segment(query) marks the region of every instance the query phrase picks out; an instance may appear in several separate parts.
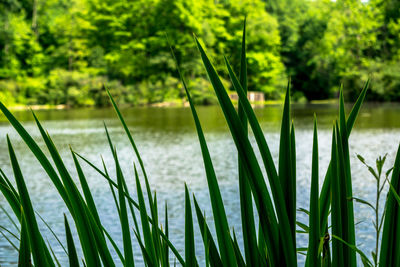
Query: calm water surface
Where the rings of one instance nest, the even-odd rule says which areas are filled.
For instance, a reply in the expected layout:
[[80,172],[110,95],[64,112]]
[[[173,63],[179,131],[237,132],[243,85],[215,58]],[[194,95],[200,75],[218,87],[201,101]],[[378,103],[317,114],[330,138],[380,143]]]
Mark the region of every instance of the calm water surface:
[[[164,203],[168,203],[171,240],[183,254],[184,242],[184,181],[195,195],[211,224],[213,220],[201,154],[191,114],[189,108],[131,108],[122,110],[137,143],[147,170],[152,188],[156,190],[159,201],[159,207],[162,211]],[[135,192],[132,176],[134,158],[131,147],[112,109],[78,109],[72,110],[37,111],[37,115],[48,130],[70,170],[74,172],[69,146],[101,167],[101,154],[109,168],[110,173],[115,173],[103,126],[103,120],[108,125],[111,136],[118,150],[131,192]],[[378,156],[388,152],[387,169],[393,164],[395,155],[400,139],[400,104],[375,105],[369,104],[364,106],[351,135],[350,144],[354,195],[371,201],[375,201],[375,187],[374,180],[356,158],[356,153],[363,155],[366,160],[372,164]],[[14,144],[35,209],[47,222],[65,244],[63,213],[68,213],[66,208],[51,182],[39,165],[37,161],[9,124],[0,115],[0,167],[12,178],[5,137],[8,133]],[[240,243],[242,239],[240,222],[236,150],[220,109],[216,107],[197,107],[217,174],[230,226],[234,227]],[[310,177],[313,113],[317,113],[319,129],[320,161],[320,174],[325,174],[330,155],[330,144],[332,124],[336,117],[336,105],[294,105],[292,110],[296,131],[297,171],[297,206],[308,209]],[[82,162],[104,226],[122,246],[122,240],[119,222],[108,183]],[[256,112],[275,160],[278,156],[280,119],[282,111],[281,106],[269,106],[261,108],[256,108]],[[358,245],[368,256],[375,243],[374,232],[372,224],[373,214],[369,208],[355,203],[356,228]],[[17,262],[17,253],[2,235],[0,241],[0,266],[15,266]],[[24,111],[14,113],[43,148],[44,144],[29,112]],[[61,262],[66,265],[67,257],[50,232],[41,224],[42,231],[52,245]],[[5,214],[0,212],[0,225],[15,230]],[[204,255],[202,241],[198,238],[196,242],[196,250],[201,260]],[[297,241],[298,248],[307,246],[307,238],[299,235]],[[135,247],[135,256],[139,266],[141,259],[140,248]],[[4,198],[0,195],[0,205],[10,210]],[[298,213],[298,219],[306,224],[308,220],[302,213]]]

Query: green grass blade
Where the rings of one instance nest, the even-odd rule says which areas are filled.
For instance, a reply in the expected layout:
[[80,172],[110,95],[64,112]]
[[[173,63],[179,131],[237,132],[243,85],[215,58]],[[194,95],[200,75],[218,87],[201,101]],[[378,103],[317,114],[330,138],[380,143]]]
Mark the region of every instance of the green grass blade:
[[[169,267],[170,266],[169,259],[169,249],[167,244],[164,240],[163,242],[163,244],[164,250],[163,248],[164,253],[164,257],[165,261],[163,266]],[[169,235],[169,229],[168,212],[168,206],[166,201],[165,203],[165,234],[168,239]]]
[[[106,266],[113,266],[115,265],[113,261],[102,231],[102,227],[98,225],[92,214],[76,186],[64,164],[49,134],[45,132],[39,121],[33,112],[33,115],[37,125],[59,173],[62,180],[71,206],[70,211],[75,222],[87,265],[90,266],[96,266],[100,265],[99,256],[100,254],[101,259]],[[96,243],[96,247],[92,245]]]
[[203,215],[196,199],[194,195],[193,196],[194,204],[197,218],[200,229],[202,236],[205,249],[209,251],[208,252],[210,262],[209,262],[211,266],[215,267],[222,266],[223,264],[218,251],[217,247]]
[[49,230],[57,241],[60,246],[66,254],[67,256],[68,254],[66,249],[59,238],[54,231],[50,226],[43,218],[38,212],[35,212],[36,214],[39,218],[45,225]]
[[[292,121],[291,125],[290,138],[290,145],[291,165],[291,171],[292,183],[293,203],[295,210],[296,208],[296,162],[297,158],[296,151],[296,146],[295,129],[293,121]],[[294,219],[296,219],[295,213],[296,215],[296,209],[294,212]]]
[[132,136],[118,107],[112,96],[107,88],[106,89],[107,93],[116,112],[118,117],[121,122],[126,133],[137,157],[141,167],[144,175],[147,176],[145,170],[143,162],[140,156],[140,154],[134,141]]
[[[346,213],[341,217],[348,219],[342,224],[343,230],[343,235],[346,231],[347,234],[343,236],[345,241],[350,244],[355,246],[355,229],[354,216],[353,201],[349,201],[353,197],[352,188],[350,162],[348,139],[345,111],[343,92],[343,90],[340,90],[339,105],[339,113],[340,135],[338,138],[341,142],[338,142],[339,156],[342,160],[340,161],[342,166],[340,169],[343,171],[343,181],[342,192],[344,193],[343,200],[343,205],[347,207],[341,211]],[[356,267],[356,251],[352,249],[347,245],[344,249],[346,255],[347,255],[349,262],[348,261],[349,266]]]
[[187,186],[185,183],[185,262],[187,266],[197,266],[196,256],[195,252],[194,231],[193,226],[193,222],[191,206],[190,198]]
[[71,152],[75,166],[76,170],[77,170],[78,176],[84,196],[88,207],[91,211],[95,219],[99,226],[101,225],[100,219],[98,213],[94,200],[85,176],[82,169],[80,164],[76,156],[71,149]]
[[96,241],[93,231],[93,227],[99,227],[96,225],[91,226],[86,209],[87,206],[64,164],[64,163],[48,133],[46,133],[41,124],[33,112],[33,114],[37,125],[39,129],[56,167],[59,172],[71,206],[70,212],[75,222],[85,259],[88,266],[100,266],[100,261],[98,256],[100,252],[103,260],[108,261],[107,264],[112,264],[111,257],[108,250],[104,251],[98,251],[98,249],[106,248],[103,246],[93,246]]
[[[118,185],[110,178],[108,174],[102,171],[91,162],[87,159],[81,155],[76,152],[74,152],[74,153],[97,172],[110,183],[113,187],[117,189],[118,187]],[[125,192],[125,196],[131,204],[132,203],[139,211],[139,204],[134,200]]]
[[54,252],[49,243],[48,242],[49,249],[50,247],[51,254],[53,257],[58,267],[61,267],[61,265],[59,261]]
[[11,190],[15,197],[19,199],[17,191],[13,185],[5,174],[1,168],[0,170],[0,182],[4,184],[9,187],[10,191]]
[[295,245],[296,209],[295,207],[296,203],[296,192],[295,188],[296,184],[291,172],[292,168],[291,149],[291,134],[290,125],[291,121],[290,116],[290,81],[288,81],[288,84],[284,104],[283,114],[282,119],[280,140],[279,151],[279,177],[284,195],[286,196],[285,199],[289,222],[290,228],[291,233],[292,231],[292,241]]
[[[19,198],[20,200],[18,193],[15,194],[13,191],[5,182],[0,175],[0,190],[12,209],[17,218],[20,220],[21,216],[20,211],[21,213],[20,207],[20,203]],[[4,212],[3,206],[2,208],[3,212]],[[16,225],[17,229],[19,228]]]
[[233,236],[232,243],[234,248],[235,254],[236,259],[238,267],[245,267],[246,265],[246,264],[241,253],[236,236],[235,232],[233,230]]
[[[205,259],[206,267],[209,267],[210,265],[209,243],[207,237],[207,232],[203,231],[205,232],[202,232],[202,236],[204,237],[203,244],[204,242],[205,252]],[[206,219],[204,219],[204,221],[203,229],[206,229],[207,227],[206,223]],[[205,218],[205,212],[204,214],[204,218]]]
[[400,222],[399,209],[400,204],[396,202],[394,191],[399,195],[400,191],[400,145],[398,148],[391,179],[390,184],[390,190],[387,197],[385,215],[382,233],[381,245],[379,259],[379,266],[396,266],[397,256],[400,252],[400,246],[398,241],[399,239],[400,231],[399,220]]
[[[113,156],[114,161],[117,161],[116,153],[114,145],[112,143],[107,127],[105,123],[104,122],[104,126],[107,138],[109,145],[110,150]],[[120,212],[121,213],[118,200],[114,189],[112,186],[111,182],[109,180],[109,186],[118,212],[119,217],[121,216]],[[102,162],[104,171],[107,176],[110,177],[109,175],[104,161],[102,157]],[[117,191],[118,189],[118,184],[117,186]],[[118,170],[117,171],[118,173]]]
[[333,238],[338,240],[344,244],[355,252],[359,254],[364,265],[364,267],[370,267],[374,266],[365,254],[359,249],[354,245],[347,242],[341,238],[337,236],[333,235]]
[[7,135],[7,141],[11,163],[18,190],[20,197],[20,201],[23,211],[25,215],[27,230],[29,239],[29,244],[36,249],[32,250],[33,259],[36,266],[54,266],[54,263],[47,261],[47,256],[45,252],[47,248],[43,241],[42,237],[40,233],[33,208],[25,182],[21,171],[12,145],[10,140]]
[[154,260],[156,260],[156,258],[154,246],[150,229],[146,207],[142,190],[137,171],[135,166],[135,174],[137,193],[138,196],[139,208],[141,220],[143,235],[144,240],[145,248],[151,260],[152,264],[154,264]]
[[[112,184],[112,186],[116,188],[118,187],[116,183],[110,179],[110,177],[102,171],[86,158],[76,152],[74,152],[77,156],[87,163],[90,166],[111,184]],[[183,258],[175,247],[170,241],[165,234],[160,231],[159,233],[162,239],[166,242],[173,253],[178,260],[180,264],[184,265],[184,261]],[[125,192],[125,196],[129,202],[133,204],[134,207],[140,211],[140,207],[138,203],[134,200]],[[151,224],[152,223],[152,219],[148,216],[148,220]]]
[[114,149],[115,160],[117,175],[118,192],[120,208],[120,220],[123,238],[124,251],[125,261],[125,266],[134,266],[133,252],[131,239],[130,232],[129,227],[130,229],[128,217],[126,202],[124,194],[123,183],[124,178],[122,172],[116,151]]
[[[156,267],[156,265],[154,265],[153,258],[152,259],[148,252],[148,251],[145,247],[145,246],[142,241],[138,236],[136,232],[136,231],[134,232],[136,236],[140,247],[142,251],[143,257],[146,264],[146,266],[152,267]],[[183,266],[185,266],[184,264]]]
[[31,253],[27,228],[25,217],[25,216],[22,209],[21,214],[22,212],[21,221],[21,231],[20,235],[21,235],[20,241],[19,254],[18,262],[18,266],[21,267],[31,266]]
[[[267,263],[267,249],[263,233],[262,234],[261,222],[259,223],[258,238],[258,250],[260,255],[261,263]],[[268,266],[267,264],[263,264],[262,266]]]
[[69,265],[72,267],[79,266],[79,262],[75,246],[71,231],[69,225],[66,215],[64,213],[64,221],[66,236],[67,241],[68,253]]
[[[236,262],[229,232],[229,228],[225,210],[214,169],[209,152],[199,119],[190,95],[176,60],[175,58],[176,65],[188,98],[192,113],[194,119],[202,153],[206,174],[209,191],[214,218],[221,258],[223,266],[236,266]],[[173,51],[172,54],[175,59]]]
[[[288,255],[291,253],[284,253],[291,262],[296,262],[296,252],[293,245],[293,239],[291,236],[290,226],[286,208],[285,199],[275,166],[268,146],[263,133],[252,108],[237,79],[226,57],[225,60],[232,82],[239,97],[243,102],[243,106],[245,110],[258,145],[268,177],[275,203],[275,206],[280,207],[280,208],[276,210],[281,226],[282,235],[286,241],[285,244],[289,244],[288,251],[292,251],[293,255]],[[259,193],[258,197],[262,198],[265,197],[267,198],[264,203],[268,203],[269,195],[264,181],[260,176],[257,170],[259,168],[256,163],[256,159],[253,159],[254,165],[250,170],[256,171],[259,178],[255,180],[256,186],[252,185],[253,190],[261,189],[263,191]],[[272,233],[266,234],[266,238],[263,238],[270,250],[272,251],[277,248],[277,244],[273,245],[266,243],[270,242],[267,238],[273,236],[274,232]],[[271,210],[270,204],[268,204],[263,206]],[[264,227],[265,229],[265,222],[260,225]],[[255,153],[250,151],[248,155]],[[252,174],[249,178],[254,177],[254,174]],[[276,253],[270,253],[275,255],[279,255]],[[243,136],[241,140],[245,140]],[[246,146],[250,146],[249,142]],[[262,220],[265,216],[261,216]],[[257,204],[257,198],[255,198]],[[255,197],[257,196],[254,192]],[[248,141],[247,136],[246,139]]]
[[[133,138],[125,121],[117,105],[108,89],[106,88],[107,93],[110,99],[114,109],[115,110],[120,121],[122,125],[129,140],[137,158],[146,182],[146,186],[148,191],[150,191],[150,189],[148,181],[147,174],[145,170],[144,165],[139,152]],[[150,207],[152,210],[152,201],[151,194],[149,194],[149,201]]]
[[[156,264],[160,266],[160,260],[162,263],[163,259],[163,256],[161,246],[161,242],[158,224],[158,215],[157,200],[157,196],[155,191],[154,194],[154,198],[152,201],[153,205],[151,207],[150,205],[152,217],[152,235],[156,258],[157,259]],[[147,193],[151,195],[150,187],[148,186],[147,187]],[[148,181],[145,183],[148,185]]]
[[369,87],[370,80],[368,79],[363,88],[350,113],[346,123],[346,127],[348,130],[347,135],[348,133],[348,138],[353,127],[356,119],[358,115],[366,95],[366,93]]
[[[246,261],[250,266],[258,266],[257,242],[256,237],[256,230],[254,221],[253,204],[250,185],[249,186],[248,178],[245,177],[246,171],[239,156],[238,158],[239,180],[240,208],[241,206],[241,217],[245,255]],[[246,95],[247,93],[247,74],[246,51],[246,18],[244,21],[243,29],[241,53],[241,59],[239,81]],[[241,122],[247,134],[248,129],[247,116],[242,106],[242,102],[239,98],[238,107],[238,115]]]
[[[14,238],[19,241],[20,241],[20,238],[15,234],[11,231],[3,226],[0,225],[0,229],[1,229],[5,231],[9,234]],[[20,230],[18,233],[20,234]]]
[[[7,235],[1,230],[0,229],[0,233],[7,241],[17,252],[19,252],[19,248],[14,244],[14,241],[13,243],[9,237],[7,237]],[[1,227],[1,229],[4,229],[4,227]]]
[[319,172],[318,145],[317,122],[315,114],[314,116],[314,130],[313,141],[312,164],[311,182],[310,201],[309,231],[309,240],[308,251],[306,261],[306,266],[314,266],[316,267],[321,266],[321,259],[319,251],[320,237],[321,236],[320,231],[319,205]]
[[65,190],[61,181],[53,167],[50,162],[42,151],[37,144],[25,129],[11,113],[3,104],[4,103],[0,102],[0,109],[14,128],[38,160],[52,181],[56,188],[68,207],[71,207]]
[[[117,182],[118,196],[118,202],[115,194],[114,189],[110,183],[109,183],[111,191],[113,195],[114,201],[119,215],[121,226],[123,240],[124,254],[124,262],[125,266],[134,266],[134,262],[132,246],[130,232],[129,227],[130,229],[129,223],[126,204],[124,188],[124,183],[125,179],[121,168],[116,150],[112,143],[106,124],[104,122],[104,126],[109,145],[113,156],[116,169]],[[104,170],[106,175],[109,176],[103,159],[102,159]]]
[[118,247],[118,246],[114,240],[113,240],[111,236],[106,230],[106,229],[103,228],[103,231],[105,235],[113,247],[116,252],[118,256],[121,261],[122,264],[125,265],[125,260],[122,254],[122,253]]
[[[272,203],[260,168],[253,150],[242,125],[234,108],[219,77],[198,40],[196,38],[196,42],[200,52],[202,59],[210,80],[216,93],[237,148],[245,166],[249,173],[248,177],[253,178],[250,182],[258,211],[262,220],[263,231],[268,247],[271,251],[279,249],[279,238],[276,219]],[[290,253],[285,253],[286,257],[284,258],[295,266],[295,260]],[[270,253],[270,260],[274,263],[276,259],[275,257],[280,254],[275,251],[275,252]],[[290,243],[289,246],[288,251],[290,251]]]
[[[330,202],[330,197],[331,187],[330,189],[331,181],[331,172],[330,168],[331,164],[330,162],[321,191],[320,196],[320,201],[321,231],[327,232],[326,231],[329,211],[331,203]],[[347,137],[349,137],[352,129],[354,125],[356,119],[358,115],[365,97],[366,93],[368,89],[370,80],[368,80],[365,85],[352,109],[346,122],[347,133]]]
[[108,89],[106,89],[108,95],[110,99],[120,121],[130,142],[132,147],[139,162],[142,172],[144,176],[149,205],[152,219],[153,219],[152,229],[156,238],[154,242],[154,247],[156,263],[157,264],[161,251],[160,247],[161,245],[159,241],[158,224],[158,218],[157,211],[154,206],[156,205],[153,202],[152,195],[148,179],[147,174],[145,170],[144,165],[139,152],[132,136],[119,109]]
[[[128,200],[128,204],[130,209],[131,215],[133,219],[136,232],[137,231],[139,231],[139,226],[137,220],[136,214],[134,210],[133,204],[132,202]],[[123,183],[124,191],[125,195],[130,195],[128,187],[126,183],[125,179],[123,179]],[[140,238],[140,233],[138,233],[138,234]]]
[[[341,227],[342,219],[341,206],[340,199],[341,201],[340,192],[340,184],[338,172],[338,152],[336,140],[337,140],[337,133],[335,127],[333,130],[332,139],[331,162],[331,169],[332,207],[331,219],[332,221],[332,234],[338,236],[342,236],[342,225]],[[344,266],[343,244],[335,238],[332,242],[332,266]]]

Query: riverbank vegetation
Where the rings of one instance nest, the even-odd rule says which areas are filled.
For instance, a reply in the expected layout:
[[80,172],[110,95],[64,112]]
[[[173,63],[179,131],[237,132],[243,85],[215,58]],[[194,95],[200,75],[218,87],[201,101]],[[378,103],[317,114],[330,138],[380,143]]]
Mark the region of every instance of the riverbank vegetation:
[[[194,103],[209,104],[217,102],[203,70],[193,42],[193,32],[207,44],[208,52],[215,60],[215,68],[220,71],[224,69],[223,55],[231,55],[232,64],[236,66],[241,58],[236,48],[240,42],[242,19],[247,16],[249,33],[247,41],[248,47],[248,62],[249,90],[265,92],[267,99],[283,99],[286,77],[291,77],[292,99],[325,99],[337,96],[340,83],[344,84],[344,94],[351,101],[355,100],[363,81],[371,74],[373,81],[368,98],[375,101],[400,101],[400,64],[400,7],[398,1],[392,0],[351,1],[345,0],[332,1],[326,0],[309,1],[305,0],[286,1],[238,0],[203,0],[199,1],[175,0],[104,1],[94,0],[36,0],[26,1],[8,0],[0,4],[0,100],[9,105],[18,104],[38,105],[99,106],[110,105],[102,86],[106,83],[120,104],[140,105],[164,102],[185,102],[185,94],[174,68],[165,34],[169,36],[176,49],[177,60],[188,79]],[[233,90],[228,75],[222,73],[221,80],[229,90]]]
[[[398,266],[400,259],[399,234],[400,148],[397,153],[393,169],[386,173],[386,184],[390,186],[382,218],[376,213],[376,223],[382,226],[381,230],[382,236],[372,259],[357,248],[353,204],[354,200],[367,203],[353,197],[350,158],[349,138],[369,86],[367,81],[348,116],[345,112],[343,90],[340,91],[338,117],[332,126],[331,159],[326,173],[320,173],[317,117],[314,122],[313,141],[311,176],[310,205],[308,209],[302,209],[309,217],[308,225],[296,222],[296,136],[290,110],[290,86],[286,90],[281,127],[278,165],[275,164],[266,139],[246,95],[248,87],[245,41],[245,33],[240,50],[239,75],[235,74],[227,58],[225,58],[226,70],[240,101],[238,111],[234,107],[220,78],[199,41],[195,39],[201,58],[227,123],[238,153],[238,179],[243,243],[239,243],[234,229],[230,228],[213,164],[192,97],[181,71],[179,72],[190,106],[199,139],[212,209],[213,227],[194,196],[190,196],[189,189],[185,186],[185,227],[184,252],[178,251],[169,238],[167,205],[161,221],[156,193],[151,190],[144,164],[134,140],[110,92],[106,91],[125,131],[127,139],[137,159],[133,172],[127,173],[121,169],[120,158],[105,125],[105,132],[117,172],[109,174],[107,165],[100,167],[71,148],[71,152],[80,186],[74,182],[73,172],[67,169],[51,138],[33,113],[46,149],[46,153],[1,102],[1,110],[46,172],[68,209],[74,225],[65,217],[66,244],[65,251],[71,266],[79,266],[83,260],[83,266],[114,266],[119,265],[134,266],[133,248],[138,247],[147,266],[169,266],[174,262],[186,266],[198,266],[200,257],[196,252],[194,227],[199,227],[206,255],[202,256],[205,266],[298,266],[298,254],[305,254],[305,266],[357,266],[357,256],[365,266]],[[35,266],[60,266],[58,259],[46,241],[39,229],[34,207],[30,199],[23,173],[18,162],[11,140],[7,137],[8,149],[16,186],[4,173],[0,171],[0,190],[10,206],[18,222],[14,222],[19,233],[13,234],[19,245],[12,243],[19,252],[19,266],[30,266],[32,258]],[[103,226],[82,164],[91,166],[110,186],[118,213],[123,243],[118,245]],[[377,172],[367,164],[372,174],[376,174],[378,201],[381,187],[381,175],[384,159],[377,161]],[[296,235],[307,235],[309,242],[306,248],[296,246]],[[127,186],[126,179],[134,179],[136,183],[135,194]],[[248,136],[248,125],[256,142],[252,146]],[[75,250],[79,243],[82,249],[82,258]],[[71,226],[76,228],[78,236],[71,235]],[[262,157],[259,161],[255,154],[259,152]],[[367,165],[360,155],[361,161]]]

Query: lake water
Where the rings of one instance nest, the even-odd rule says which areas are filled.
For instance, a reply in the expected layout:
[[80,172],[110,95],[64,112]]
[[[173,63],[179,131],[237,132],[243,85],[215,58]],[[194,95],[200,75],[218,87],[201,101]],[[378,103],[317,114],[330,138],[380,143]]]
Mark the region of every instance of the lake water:
[[[201,154],[192,117],[189,108],[131,108],[122,110],[146,166],[152,188],[157,191],[160,210],[163,210],[164,201],[168,203],[171,239],[184,255],[184,181],[196,196],[209,221],[212,229],[212,215]],[[111,136],[118,150],[131,192],[135,192],[132,173],[134,157],[133,152],[113,109],[75,109],[71,110],[37,111],[37,115],[50,134],[70,170],[74,172],[69,146],[101,167],[100,155],[104,156],[105,161],[114,177],[113,161],[108,146],[103,126],[103,120],[108,125]],[[363,107],[350,138],[350,147],[354,195],[371,201],[375,201],[375,185],[374,180],[365,168],[355,157],[356,153],[361,154],[369,163],[373,164],[377,156],[389,153],[385,169],[391,168],[400,139],[400,105],[396,104],[374,105],[368,104]],[[230,226],[234,227],[240,243],[242,239],[239,208],[237,157],[235,148],[222,113],[218,107],[197,107],[211,154],[221,190]],[[8,123],[0,116],[0,167],[12,178],[12,174],[8,156],[5,135],[9,134],[13,142],[36,211],[41,214],[65,244],[63,214],[67,210],[53,185],[27,147]],[[332,124],[337,115],[336,105],[293,105],[292,112],[296,130],[297,168],[297,207],[309,208],[309,196],[313,114],[317,113],[319,130],[321,186],[330,156],[330,145]],[[82,162],[90,186],[102,220],[105,227],[121,245],[122,239],[118,218],[108,184],[89,167]],[[276,163],[278,156],[280,120],[282,111],[281,106],[268,106],[255,109]],[[372,224],[373,214],[370,209],[360,204],[355,204],[356,228],[358,245],[368,256],[375,245],[375,234]],[[0,236],[0,266],[15,266],[17,262],[17,253],[9,244],[5,238]],[[35,139],[44,149],[44,144],[29,111],[14,112]],[[61,262],[66,265],[67,257],[48,230],[41,224],[42,232],[52,245]],[[0,215],[0,225],[15,231],[3,211]],[[200,260],[204,257],[202,239],[196,238],[196,250]],[[299,235],[297,239],[298,248],[307,246],[307,237]],[[141,255],[139,247],[135,247],[135,259],[140,266]],[[9,210],[4,197],[0,195],[0,205]],[[306,224],[308,220],[302,213],[298,213],[298,219]],[[197,219],[194,218],[198,238]]]

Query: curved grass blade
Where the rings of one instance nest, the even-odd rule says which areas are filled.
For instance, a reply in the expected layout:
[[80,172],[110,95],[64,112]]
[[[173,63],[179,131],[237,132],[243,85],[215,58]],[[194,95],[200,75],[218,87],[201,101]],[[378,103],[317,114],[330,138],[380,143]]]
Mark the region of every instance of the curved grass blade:
[[[20,238],[15,234],[11,231],[3,226],[0,225],[0,229],[4,230],[5,231],[9,234],[14,238],[19,241],[20,241]],[[19,232],[20,234],[20,231]]]
[[[16,251],[19,251],[19,249],[14,243],[14,241],[13,243],[9,237],[7,237],[7,235],[1,230],[0,229],[0,233],[7,241]],[[3,229],[5,228],[0,228]]]
[[[102,171],[91,162],[87,159],[76,152],[74,151],[73,153],[75,154],[85,162],[97,172],[110,183],[113,187],[117,189],[118,187],[118,185],[110,178],[108,174]],[[125,196],[131,204],[132,203],[139,211],[139,204],[129,196],[126,192],[124,192]],[[150,219],[151,221],[151,218]]]
[[18,199],[17,199],[11,190],[11,189],[1,182],[0,183],[0,190],[12,209],[17,218],[20,220],[21,216],[20,211],[20,207],[19,196]]
[[36,214],[39,218],[45,225],[50,231],[57,241],[58,243],[66,254],[67,255],[68,255],[67,251],[61,241],[50,226],[43,218],[38,212],[35,212]]
[[78,176],[84,196],[88,207],[91,211],[95,219],[100,227],[101,223],[95,203],[91,192],[85,176],[82,169],[76,156],[73,152],[71,148],[70,148],[73,159],[78,175]]
[[[48,133],[46,133],[41,124],[33,112],[32,112],[43,139],[49,151],[63,182],[71,207],[70,212],[75,222],[86,263],[90,266],[100,266],[99,253],[103,260],[112,266],[114,266],[111,256],[106,246],[98,244],[98,246],[93,246],[96,242],[96,238],[93,231],[95,226],[98,228],[97,224],[92,226],[86,212],[87,206],[64,164],[64,163]],[[102,236],[102,237],[104,241],[104,236]]]
[[42,151],[37,144],[25,129],[11,113],[3,104],[4,103],[0,102],[0,109],[14,128],[38,160],[52,181],[56,188],[68,207],[70,208],[70,204],[64,187],[61,181],[53,167],[50,162]]
[[[18,232],[20,232],[20,228],[18,226],[15,221],[9,213],[9,212],[6,211],[2,205],[0,205],[0,208],[4,214],[6,214],[7,217]],[[14,196],[11,196],[12,200],[11,201],[13,201],[15,206],[20,206],[18,199],[19,200],[18,192],[16,195],[12,192],[11,192],[10,188],[4,188],[4,191],[7,191],[6,195],[8,193]],[[3,194],[4,196],[1,180],[0,183],[0,190]],[[8,198],[10,196],[5,197],[9,203],[10,201]]]
[[69,225],[66,215],[64,213],[64,220],[66,235],[68,251],[69,265],[72,267],[79,266],[79,262],[75,246],[74,242]]
[[9,188],[17,199],[18,197],[19,199],[17,191],[13,185],[5,174],[1,168],[0,169],[0,176],[1,180],[0,181],[5,184],[5,185],[9,187]]
[[40,233],[33,208],[25,182],[21,171],[12,145],[9,137],[7,134],[7,141],[9,152],[11,162],[18,190],[20,196],[21,206],[25,215],[27,229],[29,240],[30,245],[36,248],[32,252],[33,259],[36,266],[47,266],[49,265],[54,266],[54,263],[48,262],[46,252],[47,248],[43,241],[42,237]]

